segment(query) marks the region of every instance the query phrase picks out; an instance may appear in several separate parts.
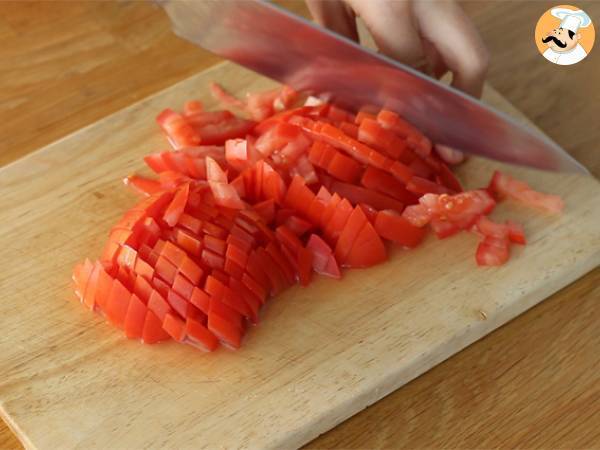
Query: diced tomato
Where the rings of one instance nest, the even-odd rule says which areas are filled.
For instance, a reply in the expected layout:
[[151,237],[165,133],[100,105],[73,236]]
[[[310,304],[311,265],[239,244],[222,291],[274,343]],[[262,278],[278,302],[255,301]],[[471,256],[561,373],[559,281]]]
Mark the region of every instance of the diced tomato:
[[259,202],[253,205],[253,209],[258,213],[265,222],[265,223],[269,224],[275,220],[275,216],[276,212],[275,207],[275,201],[272,199],[268,199],[261,202]]
[[203,144],[212,145],[224,145],[226,141],[230,139],[243,138],[252,131],[256,123],[252,121],[233,116],[235,117],[216,123],[211,123],[198,127],[197,128],[197,132],[200,136]]
[[293,107],[299,93],[287,86],[248,95],[245,102],[236,98],[214,83],[210,88],[219,101],[261,122],[254,122],[225,110],[205,111],[200,101],[185,102],[182,114],[167,109],[156,118],[175,150],[146,155],[145,162],[159,176],[155,180],[132,174],[123,181],[147,196],[121,217],[110,232],[100,261],[78,263],[73,272],[76,294],[88,308],[102,311],[111,323],[124,330],[127,337],[152,343],[170,338],[210,352],[220,343],[238,349],[248,324],[257,324],[261,307],[270,295],[275,295],[297,282],[308,286],[312,271],[340,279],[340,267],[369,267],[388,259],[384,239],[408,248],[416,247],[425,237],[427,223],[438,238],[445,238],[467,229],[482,238],[476,252],[477,265],[498,266],[509,260],[510,243],[526,244],[523,226],[509,220],[499,224],[488,218],[498,199],[508,197],[550,212],[560,212],[564,204],[559,197],[535,192],[528,184],[496,171],[488,188],[463,192],[460,181],[432,149],[432,142],[421,131],[394,112],[365,104],[356,115],[321,99],[309,98],[305,106]]
[[346,259],[350,253],[357,238],[368,220],[362,209],[357,206],[355,206],[341,232],[337,240],[334,252],[335,257],[338,262],[343,265],[346,261]]
[[127,312],[126,312],[124,324],[124,328],[126,336],[131,339],[137,339],[142,337],[147,311],[146,305],[134,294],[133,294],[130,299]]
[[158,181],[135,175],[130,175],[123,180],[125,185],[131,186],[139,192],[145,195],[150,195],[154,194],[162,189],[160,184]]
[[404,209],[404,205],[399,201],[384,194],[360,186],[334,181],[331,186],[332,191],[349,200],[352,204],[356,205],[360,203],[365,203],[379,210],[386,209],[392,209],[401,214]]
[[343,264],[348,267],[354,267],[359,268],[369,267],[381,263],[387,259],[387,255],[385,247],[379,236],[370,222],[366,221],[353,244],[351,249]]
[[187,116],[203,111],[203,105],[200,101],[196,100],[189,100],[184,103],[184,107],[183,110],[185,115]]
[[164,214],[163,219],[169,226],[174,227],[178,222],[180,217],[183,213],[188,199],[189,191],[189,184],[185,184],[182,188],[178,189],[172,201],[167,208]]
[[156,121],[165,133],[170,143],[174,149],[196,145],[200,143],[201,139],[199,135],[183,116],[170,109],[166,109],[157,116]]
[[384,210],[378,212],[374,223],[375,229],[380,236],[405,247],[416,247],[423,239],[426,233],[426,229],[415,226],[395,211],[393,210]]
[[142,333],[142,341],[147,344],[152,344],[170,339],[170,336],[163,330],[162,326],[162,322],[152,311],[148,310],[145,317],[144,326]]
[[232,186],[227,183],[227,175],[221,168],[216,161],[209,157],[206,157],[207,175],[207,179],[216,202],[222,206],[234,209],[240,209],[244,207],[244,205],[237,192]]
[[188,317],[186,323],[185,334],[187,338],[191,340],[190,345],[196,346],[206,351],[214,351],[218,346],[218,340],[214,334],[205,327],[202,323]]
[[119,328],[123,328],[131,296],[131,294],[128,290],[119,280],[115,279],[113,282],[104,310],[109,321]]
[[476,253],[476,260],[478,265],[483,266],[498,266],[504,264],[509,258],[509,244],[507,238],[501,239],[489,236],[486,236],[480,244],[478,245]]
[[430,222],[430,226],[438,238],[439,239],[444,239],[453,235],[461,231],[461,228],[454,223],[444,220],[437,218],[432,218]]
[[228,92],[218,83],[213,82],[209,85],[211,93],[215,99],[222,103],[225,107],[232,107],[244,111],[246,110],[246,104],[242,101],[238,99]]
[[330,247],[316,234],[312,234],[309,238],[306,248],[312,252],[312,264],[313,270],[317,273],[337,279],[341,278],[341,273],[337,262]]
[[531,207],[555,214],[562,212],[564,208],[564,202],[559,196],[546,194],[535,191],[525,182],[517,180],[510,176],[499,171],[495,171],[489,186],[488,190],[499,198],[509,197]]
[[523,226],[520,224],[510,220],[505,223],[508,229],[508,236],[510,241],[517,244],[524,245],[526,244],[526,238]]
[[411,192],[420,196],[428,193],[441,194],[447,194],[452,192],[449,189],[442,185],[433,182],[424,178],[417,176],[413,176],[410,180],[406,186],[406,189]]
[[230,111],[226,110],[218,110],[216,111],[197,111],[186,115],[186,119],[191,125],[197,129],[200,127],[210,124],[214,124],[230,120],[235,117]]
[[381,193],[394,198],[407,205],[418,203],[418,196],[406,189],[405,185],[385,171],[371,167],[367,167],[364,172],[361,179],[361,184],[367,188]]

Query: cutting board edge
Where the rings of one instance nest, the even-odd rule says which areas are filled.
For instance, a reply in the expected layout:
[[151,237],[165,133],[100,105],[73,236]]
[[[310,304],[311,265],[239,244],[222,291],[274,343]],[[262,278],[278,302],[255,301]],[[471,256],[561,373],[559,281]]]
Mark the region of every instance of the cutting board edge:
[[540,304],[556,293],[567,287],[600,266],[600,251],[597,251],[579,265],[578,270],[571,272],[564,272],[569,276],[552,286],[542,284],[539,289],[533,291],[524,296],[521,303],[513,303],[518,306],[514,309],[506,308],[501,308],[493,315],[488,315],[486,319],[473,326],[460,330],[448,340],[440,343],[434,347],[427,353],[423,353],[408,365],[401,368],[397,371],[386,374],[384,380],[369,386],[352,399],[342,403],[335,408],[313,419],[312,423],[292,431],[291,435],[269,445],[269,449],[290,448],[298,448],[310,442],[380,400],[406,385],[430,370],[521,315],[527,311]]

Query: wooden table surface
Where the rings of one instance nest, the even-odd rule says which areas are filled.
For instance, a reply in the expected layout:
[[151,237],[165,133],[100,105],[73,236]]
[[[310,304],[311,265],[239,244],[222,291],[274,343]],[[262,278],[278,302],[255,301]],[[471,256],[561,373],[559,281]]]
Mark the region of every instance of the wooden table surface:
[[[587,448],[600,445],[600,273],[597,269],[498,330],[309,444],[312,448],[469,447]],[[0,7],[0,167],[92,122],[216,63],[219,59],[173,36],[164,14],[153,4],[137,2],[3,2]],[[546,2],[464,2],[464,6],[479,28],[492,54],[489,82],[544,131],[589,168],[596,176],[600,176],[600,86],[600,49],[594,49],[585,61],[569,68],[548,64],[537,52],[532,38],[537,17],[554,4]],[[7,427],[0,421],[0,449],[22,448]],[[600,2],[579,1],[578,5],[600,24]],[[305,12],[303,2],[287,3],[296,12]]]

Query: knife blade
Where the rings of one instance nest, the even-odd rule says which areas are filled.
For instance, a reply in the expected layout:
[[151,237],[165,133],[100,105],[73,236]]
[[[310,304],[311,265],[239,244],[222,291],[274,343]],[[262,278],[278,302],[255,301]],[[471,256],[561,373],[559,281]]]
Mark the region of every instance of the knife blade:
[[549,138],[536,130],[522,125],[503,113],[459,91],[394,60],[369,50],[346,38],[336,34],[263,0],[162,0],[162,4],[171,20],[176,34],[214,53],[298,90],[331,95],[333,102],[355,110],[365,105],[373,105],[394,110],[418,127],[435,142],[472,154],[500,161],[546,170],[588,173],[587,169]]

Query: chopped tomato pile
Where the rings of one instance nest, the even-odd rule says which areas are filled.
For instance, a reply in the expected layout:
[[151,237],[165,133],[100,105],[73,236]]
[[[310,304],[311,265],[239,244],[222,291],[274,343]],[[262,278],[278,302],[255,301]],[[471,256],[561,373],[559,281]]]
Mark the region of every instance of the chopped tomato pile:
[[509,259],[511,244],[526,244],[524,228],[515,222],[495,223],[487,217],[500,199],[508,198],[555,213],[563,209],[561,198],[536,192],[526,184],[496,171],[488,188],[465,192],[454,174],[432,149],[432,142],[415,127],[395,113],[384,109],[375,114],[365,111],[353,113],[313,97],[304,100],[289,87],[248,95],[244,102],[214,83],[210,91],[227,109],[207,112],[199,101],[186,102],[181,113],[167,108],[156,119],[173,149],[145,156],[145,162],[158,176],[153,179],[131,174],[124,182],[145,196],[114,225],[100,259],[76,265],[73,275],[77,295],[88,308],[99,312],[129,337],[152,343],[172,339],[211,352],[221,344],[238,349],[249,324],[256,324],[266,300],[297,283],[308,286],[314,273],[341,279],[341,267],[364,268],[384,262],[388,256],[388,241],[408,249],[420,245],[429,228],[441,239],[465,230],[479,234],[482,238],[475,255],[478,265],[501,265]]

